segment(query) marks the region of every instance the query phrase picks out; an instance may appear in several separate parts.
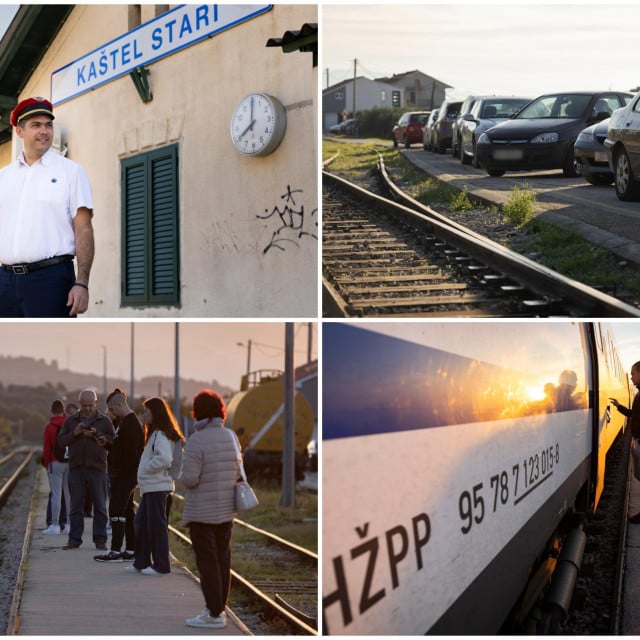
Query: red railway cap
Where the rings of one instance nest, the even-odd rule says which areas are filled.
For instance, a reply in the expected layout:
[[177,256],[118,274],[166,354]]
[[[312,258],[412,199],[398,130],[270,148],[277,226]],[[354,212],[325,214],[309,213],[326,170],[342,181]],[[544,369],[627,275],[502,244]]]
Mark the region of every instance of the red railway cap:
[[17,126],[21,120],[34,115],[42,114],[47,115],[54,120],[53,109],[51,102],[41,97],[36,97],[34,98],[28,98],[20,101],[10,114],[10,122],[13,127]]

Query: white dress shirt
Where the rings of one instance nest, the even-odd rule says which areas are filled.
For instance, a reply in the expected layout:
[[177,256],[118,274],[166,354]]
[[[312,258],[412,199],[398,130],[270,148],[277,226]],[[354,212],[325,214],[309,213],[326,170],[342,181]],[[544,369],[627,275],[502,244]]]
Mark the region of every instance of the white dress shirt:
[[55,153],[50,149],[36,162],[29,167],[22,153],[15,162],[0,170],[0,263],[9,265],[34,262],[55,256],[67,254],[75,255],[75,238],[72,222],[81,206],[93,210],[91,187],[86,172],[76,163]]

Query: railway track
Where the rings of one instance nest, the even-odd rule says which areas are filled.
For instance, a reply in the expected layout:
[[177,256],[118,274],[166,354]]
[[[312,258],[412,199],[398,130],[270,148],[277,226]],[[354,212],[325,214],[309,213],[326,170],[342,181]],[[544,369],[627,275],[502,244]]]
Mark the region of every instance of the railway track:
[[21,560],[24,552],[25,538],[25,530],[29,530],[29,514],[35,478],[35,458],[36,450],[28,447],[20,447],[0,456],[0,512],[2,519],[2,527],[0,527],[0,630],[3,634],[12,633],[14,625],[18,600],[16,595],[20,588],[21,574]]
[[35,450],[23,447],[12,451],[0,458],[0,508],[4,505],[12,491],[18,482],[22,473],[28,466],[35,454]]
[[[232,589],[239,589],[250,603],[251,612],[259,611],[259,615],[269,628],[270,635],[283,633],[292,634],[317,635],[317,595],[318,591],[317,574],[317,554],[311,551],[237,518],[234,524],[251,532],[253,540],[240,545],[234,544],[233,551],[234,559],[246,554],[257,564],[268,563],[277,569],[267,575],[261,574],[261,578],[249,578],[232,569]],[[191,542],[187,535],[171,525],[169,531],[186,546],[191,547]],[[305,602],[305,612],[291,603],[292,600]],[[304,565],[304,572],[309,577],[305,579],[300,578],[300,563]],[[248,613],[239,611],[239,615],[245,622],[248,618]],[[173,494],[179,504],[184,500],[180,494]]]
[[385,185],[401,203],[382,197],[323,170],[323,316],[328,317],[535,317],[563,316],[572,317],[640,317],[640,310],[546,268],[452,221],[405,195],[393,185],[380,161],[379,170]]

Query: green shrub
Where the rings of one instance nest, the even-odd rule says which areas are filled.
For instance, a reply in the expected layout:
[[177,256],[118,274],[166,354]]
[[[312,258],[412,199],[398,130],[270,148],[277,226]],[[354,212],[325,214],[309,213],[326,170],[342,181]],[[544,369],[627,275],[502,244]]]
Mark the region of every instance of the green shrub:
[[536,199],[535,193],[533,192],[525,185],[524,187],[514,186],[509,197],[502,207],[503,213],[509,221],[518,226],[523,224],[533,217],[534,210],[534,206]]
[[458,191],[452,198],[449,207],[454,211],[466,211],[472,209],[474,205],[470,200],[467,187],[465,187],[462,191]]

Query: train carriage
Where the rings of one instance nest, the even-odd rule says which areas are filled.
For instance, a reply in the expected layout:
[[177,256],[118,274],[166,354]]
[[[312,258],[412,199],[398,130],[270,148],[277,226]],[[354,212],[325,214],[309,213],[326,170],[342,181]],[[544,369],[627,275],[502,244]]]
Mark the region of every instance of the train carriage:
[[458,634],[498,632],[515,608],[525,610],[539,595],[537,585],[549,582],[566,529],[597,508],[603,481],[606,453],[625,422],[607,401],[611,395],[628,405],[629,387],[608,327],[599,324],[560,322],[528,323],[449,322],[445,323],[325,323],[323,330],[323,618],[326,634]]

